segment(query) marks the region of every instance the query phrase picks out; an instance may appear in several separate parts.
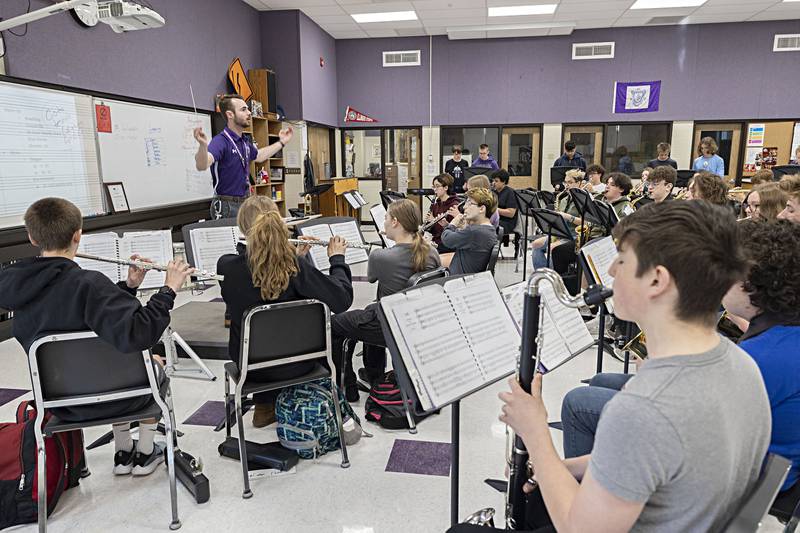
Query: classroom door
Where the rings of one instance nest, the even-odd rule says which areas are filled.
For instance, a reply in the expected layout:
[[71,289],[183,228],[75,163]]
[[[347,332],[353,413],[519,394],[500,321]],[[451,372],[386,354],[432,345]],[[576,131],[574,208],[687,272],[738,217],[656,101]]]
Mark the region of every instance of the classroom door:
[[[576,143],[576,150],[581,154],[588,165],[595,164],[601,164],[602,158],[603,132],[604,127],[587,125],[585,126],[578,125],[576,126],[565,126],[563,132],[563,142],[571,140]],[[563,143],[562,144],[562,154],[563,152]]]
[[332,166],[330,139],[330,130],[324,127],[308,126],[308,144],[309,156],[313,164],[316,180],[329,180],[335,175]]
[[539,188],[540,184],[539,174],[540,162],[539,150],[540,146],[540,127],[503,127],[501,135],[501,156],[500,167],[507,170],[510,176],[509,184],[513,189]]
[[[712,137],[718,146],[718,155],[724,160],[726,177],[733,179],[740,173],[739,157],[741,146],[741,138],[743,125],[739,123],[716,124],[712,123],[695,123],[694,128],[694,142],[691,159],[686,168],[691,168],[695,158],[700,155],[698,149],[701,139],[705,137]],[[678,162],[679,168],[683,167],[683,162]]]

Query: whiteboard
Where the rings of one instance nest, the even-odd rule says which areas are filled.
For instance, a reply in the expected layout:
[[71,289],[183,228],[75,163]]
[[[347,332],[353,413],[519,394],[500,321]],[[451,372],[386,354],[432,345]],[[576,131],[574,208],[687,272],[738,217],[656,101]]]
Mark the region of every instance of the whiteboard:
[[4,82],[0,82],[0,227],[22,226],[24,212],[35,200],[53,196],[67,198],[80,208],[84,217],[103,213],[103,198],[95,139],[92,100],[90,96]]
[[97,132],[102,178],[104,182],[123,182],[131,210],[209,199],[213,196],[212,181],[210,171],[196,171],[194,155],[199,147],[192,134],[193,127],[202,126],[207,135],[211,135],[211,120],[209,115],[123,102],[108,99],[94,98],[95,105],[105,105],[110,108],[111,132]]

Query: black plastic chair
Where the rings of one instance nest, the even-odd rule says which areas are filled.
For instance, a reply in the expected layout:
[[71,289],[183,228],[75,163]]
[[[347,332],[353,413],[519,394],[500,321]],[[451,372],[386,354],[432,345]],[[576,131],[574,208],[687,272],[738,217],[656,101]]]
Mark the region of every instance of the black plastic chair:
[[723,529],[724,533],[753,533],[757,531],[763,519],[767,514],[791,467],[791,461],[778,455],[768,454],[765,465],[755,485],[738,506],[736,513]]
[[[154,364],[149,350],[139,352],[123,353],[90,331],[47,335],[36,340],[29,350],[28,359],[34,397],[37,407],[37,416],[34,430],[37,447],[38,524],[40,533],[46,531],[47,513],[45,437],[66,431],[163,417],[166,435],[167,453],[172,519],[169,528],[175,530],[182,526],[178,516],[174,454],[174,432],[175,425],[168,379],[161,384],[161,392],[155,375]],[[152,401],[145,408],[110,418],[90,419],[78,422],[66,422],[53,415],[43,428],[45,409],[60,407],[89,406],[116,400],[136,398],[151,395]]]
[[500,255],[502,242],[500,239],[492,249],[489,260],[487,264],[486,270],[490,271],[494,275],[497,262]]
[[794,533],[800,521],[800,482],[796,482],[794,486],[783,493],[777,495],[768,513],[768,514],[775,517],[786,526],[784,528],[784,533]]
[[[244,430],[242,398],[257,393],[275,390],[327,377],[331,379],[331,390],[339,431],[342,459],[341,468],[350,467],[345,443],[341,411],[335,377],[335,367],[332,360],[330,312],[328,306],[317,300],[309,299],[296,301],[256,306],[245,312],[242,323],[241,346],[241,365],[231,362],[225,364],[225,383],[226,435],[230,437],[231,399],[235,407],[238,429],[240,458],[247,458]],[[312,361],[316,359],[327,359],[328,369],[318,363],[308,373],[295,378],[279,381],[260,381],[248,380],[248,372],[303,361]],[[249,481],[248,460],[241,460],[244,488],[242,496],[246,499],[252,497]],[[235,388],[232,395],[230,389],[231,382]]]

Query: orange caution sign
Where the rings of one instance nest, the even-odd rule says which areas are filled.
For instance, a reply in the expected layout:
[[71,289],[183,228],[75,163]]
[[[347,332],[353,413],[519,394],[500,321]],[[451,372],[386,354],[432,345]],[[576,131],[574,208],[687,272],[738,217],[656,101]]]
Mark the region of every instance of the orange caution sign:
[[236,58],[230,65],[228,69],[228,77],[233,86],[235,92],[241,96],[246,101],[250,99],[253,93],[239,58]]

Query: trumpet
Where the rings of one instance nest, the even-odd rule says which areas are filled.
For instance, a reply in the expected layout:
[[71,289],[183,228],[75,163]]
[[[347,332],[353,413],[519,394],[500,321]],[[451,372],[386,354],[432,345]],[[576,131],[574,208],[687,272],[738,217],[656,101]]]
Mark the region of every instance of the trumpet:
[[[329,241],[314,239],[300,239],[288,238],[289,243],[297,245],[324,246],[328,247]],[[371,249],[371,244],[351,243],[347,242],[345,247],[351,248],[355,248],[367,250]]]
[[[541,286],[545,281],[552,286],[555,296],[561,304],[575,309],[582,305],[597,306],[612,295],[612,290],[596,284],[575,296],[569,295],[561,277],[552,269],[538,269],[531,274],[523,310],[523,325],[522,344],[516,377],[524,391],[530,393],[534,373],[540,366],[544,326],[544,302],[541,296]],[[528,479],[529,454],[522,440],[508,428],[507,433],[508,442],[506,462],[509,470],[509,480],[506,495],[506,528],[511,530],[524,528],[526,523],[525,497],[523,488]],[[485,517],[494,514],[484,510],[478,513]]]
[[[118,264],[123,265],[132,266],[144,270],[168,271],[168,267],[164,265],[140,261],[112,258],[81,253],[76,253],[76,257],[91,260]],[[218,281],[224,281],[224,276],[203,270],[201,271],[195,271],[194,275],[204,279],[210,279]]]

